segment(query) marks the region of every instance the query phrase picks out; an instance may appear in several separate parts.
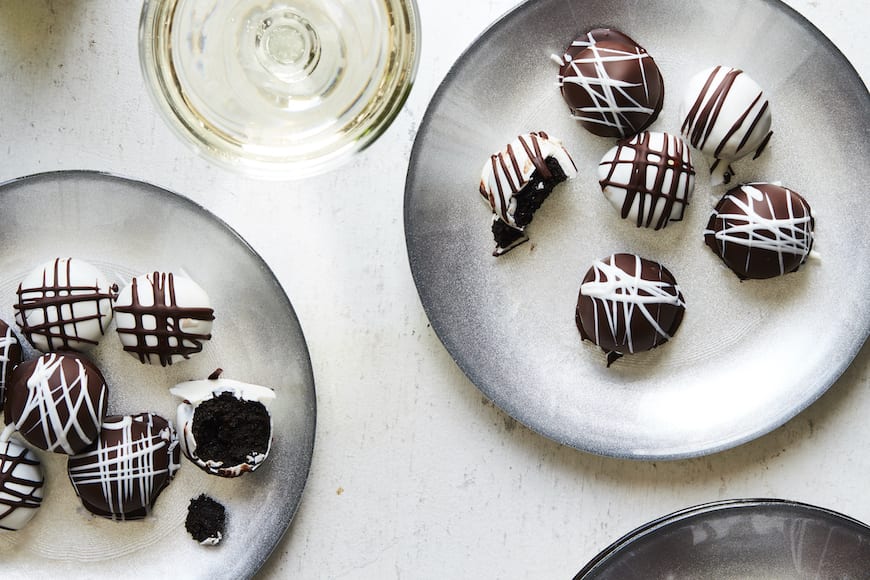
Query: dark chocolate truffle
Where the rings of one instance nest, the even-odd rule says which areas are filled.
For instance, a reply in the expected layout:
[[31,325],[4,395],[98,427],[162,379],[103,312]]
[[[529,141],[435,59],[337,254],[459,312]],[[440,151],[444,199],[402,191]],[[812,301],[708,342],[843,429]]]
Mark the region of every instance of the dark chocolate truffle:
[[558,80],[564,98],[570,108],[572,114],[589,131],[598,136],[624,138],[641,132],[654,122],[662,108],[664,96],[664,83],[658,67],[650,55],[632,39],[618,31],[606,29],[595,29],[575,40],[561,57],[553,55],[560,65]]
[[631,254],[619,253],[595,262],[586,273],[581,285],[575,314],[576,324],[583,340],[590,340],[606,352],[608,366],[622,355],[650,350],[668,341],[678,329],[685,311],[685,301],[673,275],[662,264]]
[[499,256],[528,240],[524,230],[531,221],[534,213],[558,184],[576,175],[577,171],[573,161],[561,142],[543,132],[533,132],[519,136],[502,151],[491,156],[482,168],[479,192],[493,211],[492,231],[497,245],[492,255]]
[[22,351],[20,343],[10,327],[4,321],[0,320],[0,410],[3,409],[5,398],[6,385],[10,378],[14,367],[20,363],[22,359]]
[[599,183],[605,196],[620,212],[621,218],[633,220],[637,227],[645,227],[657,230],[666,227],[669,221],[681,221],[694,189],[695,173],[688,145],[679,137],[657,132],[644,132],[633,137],[622,140],[603,156],[598,169]]
[[224,477],[236,477],[257,469],[267,458],[272,442],[272,423],[268,406],[275,397],[274,391],[266,387],[220,378],[218,372],[207,380],[189,381],[177,385],[169,391],[183,400],[177,410],[177,422],[182,433],[181,448],[186,457],[208,473]]
[[170,483],[180,466],[180,458],[177,435],[171,424],[160,416],[150,413],[143,413],[131,416],[109,416],[105,418],[96,445],[80,454],[71,456],[68,461],[68,476],[84,507],[95,515],[119,521],[142,519],[150,513],[159,495]]
[[705,242],[740,279],[767,279],[795,271],[805,262],[812,248],[814,239],[814,222],[809,205],[802,196],[777,184],[765,183],[753,183],[737,187],[727,192],[717,204],[704,233]]
[[0,530],[16,531],[24,527],[35,515],[42,502],[44,477],[39,460],[33,452],[14,441],[0,442]]
[[226,522],[226,511],[223,505],[202,493],[198,498],[190,500],[185,525],[186,529],[194,539],[202,545],[217,545],[222,539],[225,532]]
[[23,334],[34,347],[44,352],[63,351],[81,351],[93,347],[104,334],[112,318],[112,299],[118,287],[110,285],[99,271],[86,261],[72,258],[57,258],[37,268],[22,281],[17,290],[18,302],[14,305],[16,320]]
[[154,272],[135,277],[119,294],[115,303],[116,327],[124,349],[144,363],[166,366],[201,352],[204,342],[210,339],[214,314],[208,295],[198,284],[188,278],[170,273]]
[[13,372],[7,387],[5,414],[6,423],[13,426],[26,441],[41,449],[58,453],[74,454],[84,450],[96,440],[107,406],[108,392],[103,376],[97,367],[86,358],[70,353],[48,353],[36,359],[19,364]]

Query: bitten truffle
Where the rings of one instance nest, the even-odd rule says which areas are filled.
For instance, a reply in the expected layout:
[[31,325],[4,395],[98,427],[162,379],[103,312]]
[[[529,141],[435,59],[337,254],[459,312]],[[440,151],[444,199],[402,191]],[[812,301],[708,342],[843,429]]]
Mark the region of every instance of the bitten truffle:
[[727,192],[717,204],[704,232],[705,242],[740,279],[766,279],[796,271],[806,260],[812,250],[814,239],[814,219],[809,205],[801,195],[777,184],[767,183],[754,183],[739,186]]
[[631,254],[619,253],[594,262],[583,278],[575,313],[576,324],[583,340],[589,340],[606,352],[608,366],[625,354],[651,350],[671,339],[680,325],[685,311],[685,300],[673,275],[662,264]]
[[569,106],[572,115],[589,131],[598,136],[624,138],[641,132],[654,122],[662,108],[664,97],[664,83],[658,67],[652,57],[632,39],[619,31],[608,29],[595,29],[574,41],[562,56],[554,55],[554,59],[560,64],[558,81],[564,99]]
[[520,135],[500,152],[492,155],[482,168],[479,189],[480,194],[493,211],[492,231],[497,245],[492,255],[499,256],[529,240],[524,230],[531,222],[534,214],[550,194],[555,186],[577,175],[576,166],[561,142],[541,131]]
[[177,411],[177,422],[181,431],[181,448],[185,456],[208,473],[224,477],[236,477],[255,470],[263,464],[270,451],[272,439],[272,419],[267,407],[275,398],[275,392],[269,388],[228,379],[221,379],[219,370],[208,379],[181,383],[170,389],[171,393],[183,400]]
[[117,290],[117,286],[109,284],[103,275],[88,262],[73,258],[57,258],[35,269],[20,284],[17,291],[18,300],[14,306],[16,321],[27,340],[36,348],[43,352],[64,351],[84,351],[96,345],[104,334],[112,318],[112,300]]
[[198,284],[186,277],[157,271],[135,277],[118,295],[115,305],[117,331],[125,351],[138,358],[140,362],[165,366],[190,357],[202,351],[204,342],[210,340],[214,314],[208,295]]
[[7,388],[5,415],[6,423],[16,430],[29,443],[40,449],[58,453],[73,454],[83,451],[96,440],[107,408],[108,390],[101,372],[92,362],[82,356],[71,353],[48,353],[36,359],[21,363],[14,369]]
[[170,483],[180,466],[180,458],[177,435],[171,424],[161,417],[152,413],[142,413],[130,416],[108,416],[103,423],[96,445],[81,453],[69,458],[67,468],[70,480],[84,507],[95,515],[119,521],[143,519],[151,512],[159,495]]
[[44,477],[39,459],[32,451],[14,441],[0,441],[0,530],[15,531],[22,529],[36,514],[43,498]]

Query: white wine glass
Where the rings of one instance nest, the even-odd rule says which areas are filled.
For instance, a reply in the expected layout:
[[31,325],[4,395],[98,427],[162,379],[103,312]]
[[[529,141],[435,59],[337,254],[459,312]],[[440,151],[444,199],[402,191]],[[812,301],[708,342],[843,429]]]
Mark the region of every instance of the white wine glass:
[[343,162],[378,138],[394,120],[411,90],[419,58],[420,27],[415,0],[145,0],[140,23],[140,57],[146,82],[159,110],[176,133],[219,164],[258,178],[299,178],[321,173]]

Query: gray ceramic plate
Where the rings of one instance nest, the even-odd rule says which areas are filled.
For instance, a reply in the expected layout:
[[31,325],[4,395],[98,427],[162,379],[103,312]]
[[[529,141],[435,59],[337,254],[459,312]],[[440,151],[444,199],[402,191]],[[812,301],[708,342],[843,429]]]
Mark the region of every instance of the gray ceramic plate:
[[[300,502],[312,457],[315,425],[315,391],[307,347],[293,308],[268,266],[233,230],[202,208],[184,198],[148,184],[90,172],[58,172],[27,177],[0,186],[3,225],[0,230],[0,318],[12,322],[16,285],[30,269],[54,257],[74,256],[92,262],[112,280],[121,283],[134,275],[155,270],[184,271],[208,291],[216,314],[212,339],[199,355],[166,368],[144,365],[122,350],[113,326],[91,355],[104,373],[110,390],[109,413],[156,412],[174,421],[177,402],[167,389],[182,380],[204,378],[219,366],[226,377],[269,386],[278,394],[273,406],[274,440],[268,461],[257,471],[232,480],[209,476],[184,458],[176,479],[160,496],[151,517],[143,521],[118,523],[87,515],[67,479],[65,456],[40,453],[46,473],[46,496],[40,511],[25,529],[15,533],[0,533],[0,558],[3,580],[14,578],[130,577],[146,572],[152,577],[248,577],[264,563],[288,526]],[[189,501],[204,492],[227,506],[228,528],[224,541],[217,547],[200,547],[183,529]]]
[[698,506],[674,513],[639,527],[604,550],[578,573],[574,580],[688,579],[745,580],[779,578],[802,579],[835,578],[845,580],[866,579],[870,565],[870,527],[849,517],[821,508],[801,503],[771,499],[755,500],[730,500]]
[[[803,18],[779,2],[754,0],[740,2],[656,0],[640,4],[632,1],[537,0],[524,3],[494,24],[458,60],[432,100],[415,142],[406,183],[405,226],[410,263],[420,298],[436,333],[467,376],[499,407],[526,425],[558,442],[599,454],[629,458],[678,458],[715,452],[751,440],[784,423],[823,394],[849,365],[870,333],[866,283],[870,278],[870,254],[865,167],[870,159],[870,96],[854,69],[828,39]],[[597,162],[615,142],[590,135],[571,119],[556,84],[557,67],[548,57],[562,52],[575,36],[599,25],[621,29],[643,45],[658,62],[666,82],[665,108],[651,130],[679,132],[679,96],[690,76],[715,63],[741,67],[766,87],[772,101],[775,135],[760,159],[735,163],[739,181],[780,181],[806,196],[817,215],[817,260],[778,280],[740,282],[702,243],[702,230],[723,188],[708,185],[708,161],[694,154],[699,180],[685,220],[660,231],[640,230],[620,218],[601,193],[596,178]],[[580,280],[593,260],[626,250],[662,262],[675,274],[689,306],[682,326],[672,342],[649,353],[624,357],[608,369],[599,349],[581,341],[573,319]],[[527,230],[532,241],[497,259],[492,257],[491,212],[477,192],[481,165],[519,133],[540,129],[561,138],[577,163],[581,175],[554,191]]]

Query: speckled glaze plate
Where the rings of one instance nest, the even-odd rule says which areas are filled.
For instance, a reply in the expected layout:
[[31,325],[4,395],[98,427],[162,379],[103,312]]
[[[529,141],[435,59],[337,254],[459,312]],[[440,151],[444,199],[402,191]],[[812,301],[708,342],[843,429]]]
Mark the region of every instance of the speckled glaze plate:
[[[460,57],[434,96],[415,141],[405,186],[405,225],[410,264],[421,301],[438,336],[470,380],[499,407],[529,427],[561,443],[598,454],[637,459],[667,459],[703,455],[744,443],[781,425],[821,396],[849,365],[870,333],[870,308],[865,296],[870,264],[865,166],[870,160],[870,96],[855,70],[828,39],[798,14],[779,2],[760,0],[738,2],[656,0],[641,4],[625,1],[537,0],[523,3],[494,24]],[[640,229],[620,218],[598,188],[597,163],[615,141],[591,135],[573,121],[556,85],[557,67],[549,55],[562,53],[574,38],[594,27],[614,27],[630,35],[655,58],[665,79],[665,108],[650,129],[679,134],[679,97],[690,76],[717,63],[742,68],[767,89],[773,112],[773,139],[759,160],[735,162],[736,181],[779,181],[806,196],[816,215],[816,249],[819,255],[795,273],[774,280],[740,282],[702,242],[702,231],[715,203],[727,188],[709,185],[709,161],[694,153],[698,184],[684,220],[659,231]],[[604,354],[590,343],[582,343],[573,318],[580,282],[592,261],[617,252],[631,252],[661,262],[676,276],[688,304],[684,322],[672,342],[651,352],[624,357],[606,369]],[[491,211],[477,191],[482,164],[518,134],[539,129],[562,139],[579,168],[579,177],[556,188],[527,229],[531,241],[499,258],[492,258]]]
[[716,502],[682,510],[645,524],[616,541],[593,559],[575,576],[575,580],[644,580],[657,578],[680,579],[758,579],[781,578],[807,579],[816,578],[864,579],[870,569],[870,527],[849,517],[823,508],[796,502],[774,499],[741,499]]
[[[273,387],[277,395],[273,405],[274,439],[269,458],[258,471],[230,480],[208,475],[185,458],[175,479],[159,498],[148,520],[118,523],[91,516],[81,506],[66,476],[66,456],[39,452],[46,475],[45,499],[35,518],[22,531],[0,533],[0,574],[4,578],[97,578],[142,576],[172,578],[242,578],[252,576],[265,562],[287,528],[299,504],[312,457],[316,415],[313,376],[305,339],[289,300],[267,265],[237,234],[211,214],[185,198],[145,183],[92,172],[55,172],[22,178],[0,186],[3,226],[0,231],[0,318],[12,323],[16,285],[29,270],[54,257],[78,257],[93,263],[112,281],[122,284],[134,275],[155,270],[184,271],[209,293],[216,316],[211,339],[199,355],[168,367],[144,365],[122,350],[114,325],[91,354],[108,381],[110,414],[128,414],[151,410],[175,422],[176,400],[167,390],[180,381],[204,378],[220,366],[224,377]],[[183,527],[189,501],[203,492],[227,507],[228,529],[222,544],[214,547],[199,546]]]

